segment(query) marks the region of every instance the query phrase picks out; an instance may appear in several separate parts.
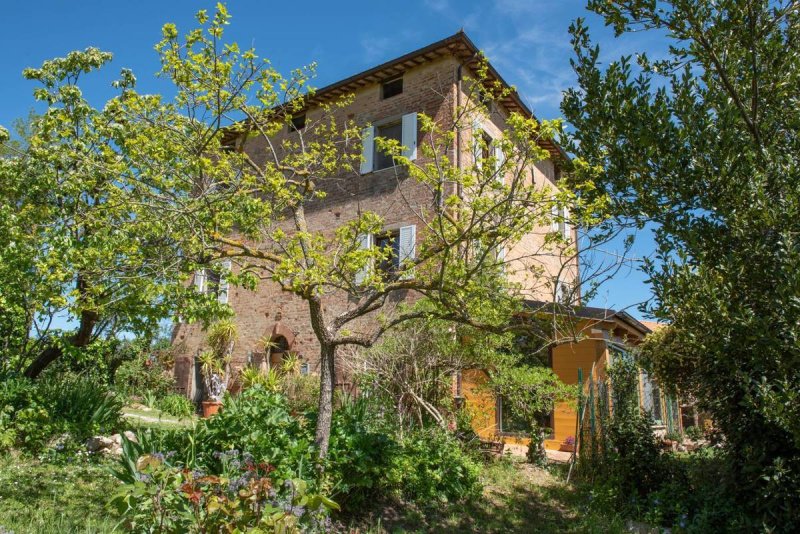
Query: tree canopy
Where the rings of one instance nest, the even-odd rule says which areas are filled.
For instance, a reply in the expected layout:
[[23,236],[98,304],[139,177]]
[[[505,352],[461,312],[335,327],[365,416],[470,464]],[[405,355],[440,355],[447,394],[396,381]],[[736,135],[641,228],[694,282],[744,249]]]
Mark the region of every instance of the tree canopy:
[[598,190],[612,195],[618,223],[639,226],[654,222],[658,254],[644,265],[655,295],[648,311],[673,325],[650,342],[647,353],[660,380],[698,398],[725,436],[735,487],[731,489],[764,525],[775,528],[784,525],[800,500],[799,428],[800,352],[797,342],[800,327],[798,217],[800,206],[799,127],[800,69],[800,7],[795,1],[589,1],[589,5],[620,35],[642,31],[663,34],[670,45],[664,56],[652,58],[643,53],[603,64],[582,20],[571,26],[578,86],[567,92],[561,108],[574,128],[570,148],[591,166],[602,169],[595,180]]

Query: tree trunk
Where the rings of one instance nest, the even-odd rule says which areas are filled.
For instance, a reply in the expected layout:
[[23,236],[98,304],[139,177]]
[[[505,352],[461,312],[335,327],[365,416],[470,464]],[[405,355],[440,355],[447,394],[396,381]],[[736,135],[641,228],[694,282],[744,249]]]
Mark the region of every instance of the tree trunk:
[[335,379],[335,360],[336,346],[332,344],[327,343],[321,345],[320,356],[320,389],[318,411],[318,417],[315,436],[315,442],[318,449],[319,458],[323,458],[327,455],[330,437],[333,406],[333,395]]
[[[80,324],[78,330],[70,340],[70,344],[74,347],[84,347],[88,345],[91,340],[99,318],[96,312],[84,310],[81,314]],[[24,376],[33,379],[37,378],[42,371],[53,362],[62,356],[63,351],[61,346],[55,345],[45,348],[39,355],[24,371]]]

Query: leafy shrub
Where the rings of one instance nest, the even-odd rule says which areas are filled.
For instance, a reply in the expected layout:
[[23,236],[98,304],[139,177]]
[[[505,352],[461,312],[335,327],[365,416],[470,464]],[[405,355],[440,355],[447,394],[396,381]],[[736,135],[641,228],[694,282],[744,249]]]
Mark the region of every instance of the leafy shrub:
[[355,506],[374,496],[384,483],[385,479],[384,475],[393,457],[400,452],[400,446],[385,429],[375,429],[375,420],[369,416],[367,399],[362,398],[352,401],[346,401],[333,414],[331,435],[326,470],[336,484],[337,498],[349,505]]
[[235,449],[248,452],[259,462],[269,463],[275,468],[277,477],[284,479],[308,476],[312,473],[315,455],[310,431],[302,418],[296,418],[290,415],[285,398],[279,394],[267,391],[259,384],[235,396],[226,395],[224,403],[224,409],[212,418],[205,419],[198,425],[197,455],[206,467],[213,468],[216,463],[212,456],[213,452]]
[[692,426],[685,429],[685,434],[687,438],[694,441],[698,441],[704,439],[705,435],[701,427],[697,426]]
[[289,479],[278,485],[274,484],[274,468],[268,464],[255,462],[251,455],[230,451],[215,454],[222,461],[222,474],[214,475],[173,465],[168,457],[160,453],[145,453],[141,446],[125,440],[120,467],[114,474],[125,484],[112,501],[124,516],[129,530],[147,532],[237,532],[250,531],[282,533],[321,530],[326,527],[328,509],[339,509],[337,504],[321,495],[309,493],[307,482],[301,479]]
[[160,398],[172,392],[175,384],[173,378],[157,359],[145,354],[140,354],[135,358],[124,362],[119,366],[114,375],[114,386],[117,391],[129,397],[141,395],[145,392],[151,392],[156,398]]
[[281,377],[281,390],[287,399],[287,403],[291,412],[296,413],[301,413],[316,410],[319,396],[319,378],[314,375],[305,375],[297,373],[289,373]]
[[169,394],[156,402],[156,407],[165,413],[177,417],[188,417],[195,413],[195,406],[189,399],[182,395],[176,394]]
[[58,434],[66,433],[79,440],[97,432],[112,432],[122,427],[122,403],[118,397],[110,392],[101,377],[69,374],[59,376],[50,375],[35,382],[24,378],[10,378],[0,383],[0,441],[6,447],[17,446],[33,452],[43,449],[50,438]]
[[74,426],[81,434],[86,435],[97,432],[106,433],[119,429],[122,421],[122,401],[117,395],[109,391],[107,386],[95,379],[79,375],[64,375],[43,380],[38,385],[45,402],[53,416]]
[[391,457],[389,469],[384,475],[386,487],[394,494],[407,500],[419,503],[430,503],[438,500],[457,501],[477,495],[480,490],[479,479],[480,467],[478,462],[464,452],[459,443],[452,435],[438,429],[412,431],[401,440],[399,450]]

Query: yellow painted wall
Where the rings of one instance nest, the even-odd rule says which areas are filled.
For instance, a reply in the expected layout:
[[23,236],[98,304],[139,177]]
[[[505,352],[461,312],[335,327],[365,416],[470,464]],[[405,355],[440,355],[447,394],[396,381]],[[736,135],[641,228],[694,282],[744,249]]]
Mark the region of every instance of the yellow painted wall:
[[480,438],[488,440],[495,440],[497,436],[496,413],[496,401],[494,395],[484,386],[488,379],[487,373],[480,369],[469,369],[462,371],[462,394],[466,403],[464,407],[471,418],[473,428]]
[[[596,376],[604,376],[605,372],[606,352],[605,343],[600,339],[587,338],[575,343],[561,345],[553,349],[553,370],[565,384],[578,384],[578,368],[582,369],[584,381],[589,377],[594,363]],[[554,442],[562,443],[568,436],[575,436],[577,417],[576,406],[572,403],[558,403],[554,411]]]
[[[480,438],[488,440],[496,440],[510,443],[529,444],[529,439],[506,436],[499,436],[496,420],[496,398],[485,386],[489,375],[479,368],[462,371],[462,392],[465,402],[465,408],[471,416],[473,428]],[[578,384],[578,368],[583,369],[584,378],[588,377],[594,362],[597,375],[603,376],[606,358],[605,343],[600,339],[587,338],[577,343],[561,345],[553,349],[553,370],[566,384]],[[558,449],[563,441],[569,436],[574,436],[577,416],[575,406],[571,403],[559,403],[554,410],[553,421],[554,439],[544,440],[547,449]]]

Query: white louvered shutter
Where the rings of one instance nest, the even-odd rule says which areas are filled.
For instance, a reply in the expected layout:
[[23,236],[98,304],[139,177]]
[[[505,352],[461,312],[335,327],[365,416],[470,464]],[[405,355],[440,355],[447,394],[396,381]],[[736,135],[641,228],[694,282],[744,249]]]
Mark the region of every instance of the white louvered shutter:
[[415,160],[417,157],[417,113],[410,113],[402,116],[402,144],[405,148],[403,151],[403,156],[411,160]]
[[504,174],[501,170],[505,162],[505,155],[502,148],[499,144],[495,144],[494,148],[495,166],[496,164],[495,170],[497,174],[496,180],[501,184],[505,184],[505,178]]
[[362,130],[362,158],[360,171],[362,175],[373,171],[374,143],[374,127],[370,126]]
[[[360,269],[356,272],[354,281],[356,285],[362,285],[369,273],[370,265],[366,265]],[[370,234],[362,234],[357,237],[361,249],[367,249],[371,248],[373,236]]]
[[551,207],[551,231],[556,232],[560,230],[560,226],[559,217],[560,209],[556,201],[555,197],[551,199],[553,203]]
[[569,223],[569,218],[570,214],[569,209],[565,206],[563,209],[563,227],[562,225],[563,235],[564,239],[569,240],[571,237],[571,227]]
[[[416,226],[414,225],[400,227],[398,241],[399,239],[398,250],[399,263],[402,269],[403,268],[404,262],[414,260],[416,256]],[[412,270],[409,269],[404,272],[403,278],[408,279],[413,277]]]
[[197,292],[201,294],[205,292],[205,284],[206,274],[204,269],[199,269],[201,270],[196,271],[194,281],[195,288]]
[[496,260],[501,273],[505,274],[506,270],[506,251],[505,247],[501,245],[496,248]]
[[230,272],[232,266],[232,262],[230,260],[226,260],[221,263],[222,270],[220,274],[218,296],[218,302],[223,304],[227,304],[229,299],[229,285],[226,274]]
[[476,169],[479,171],[481,170],[481,158],[482,154],[481,143],[481,139],[483,134],[481,122],[477,119],[474,119],[472,127],[472,145],[473,157]]

